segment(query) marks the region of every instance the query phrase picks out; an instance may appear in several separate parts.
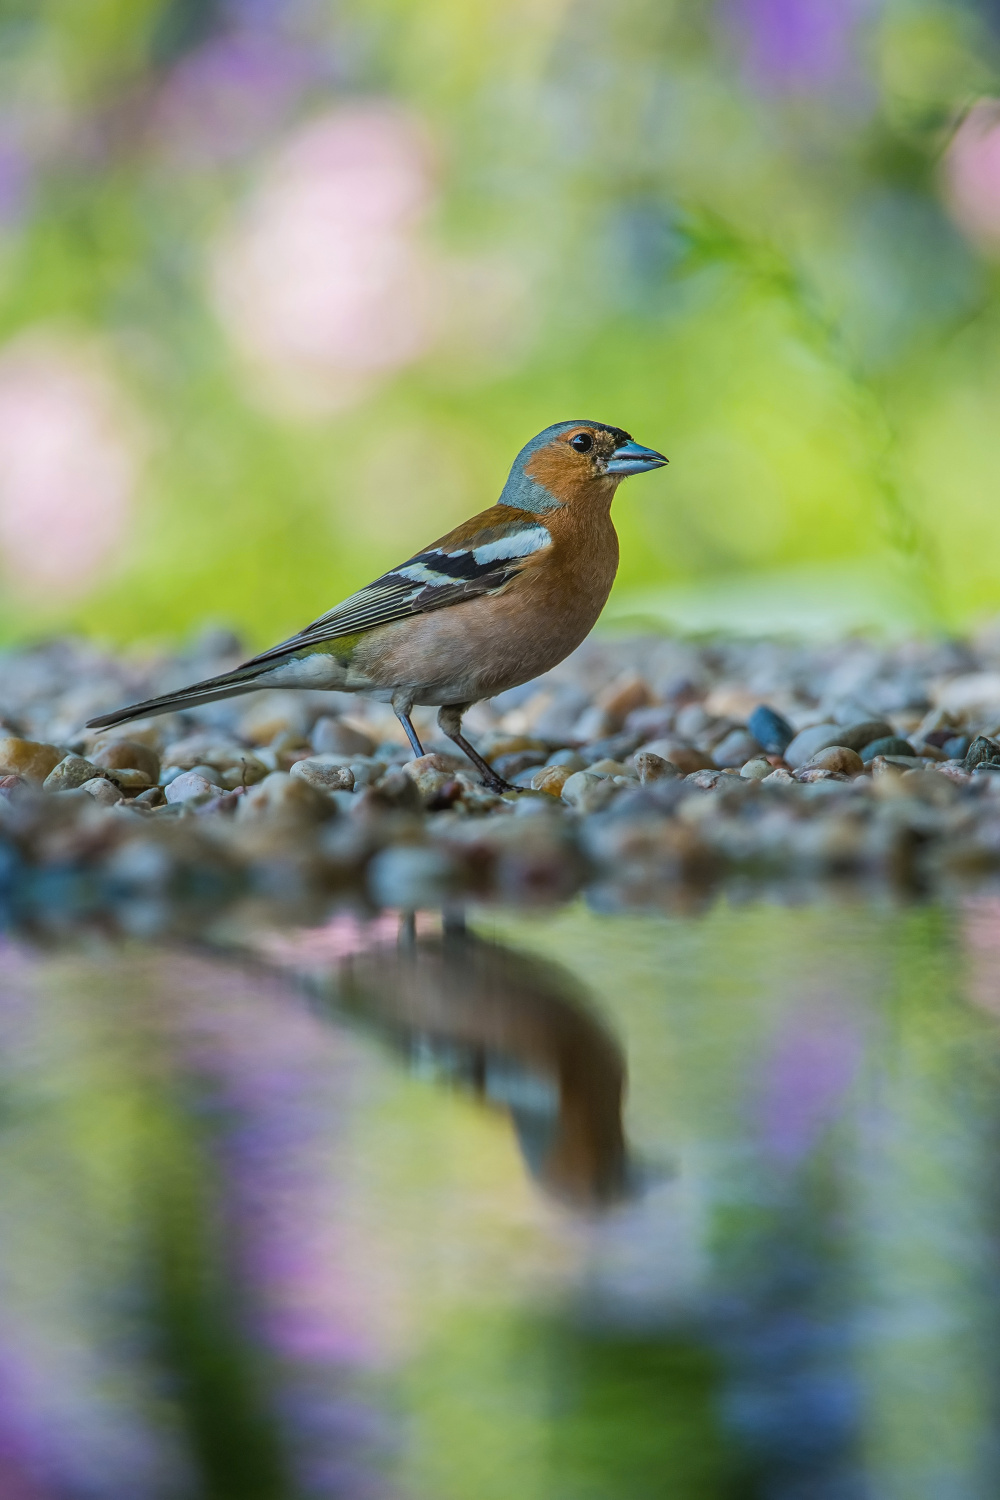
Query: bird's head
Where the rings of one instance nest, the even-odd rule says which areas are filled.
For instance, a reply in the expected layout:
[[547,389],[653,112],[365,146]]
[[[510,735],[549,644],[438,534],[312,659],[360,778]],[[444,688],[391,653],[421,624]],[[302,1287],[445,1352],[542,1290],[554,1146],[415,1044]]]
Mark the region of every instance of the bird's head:
[[526,444],[515,460],[499,502],[538,513],[591,496],[610,500],[618,483],[627,476],[664,466],[668,461],[661,453],[636,443],[625,430],[602,423],[581,420],[560,422],[547,428]]

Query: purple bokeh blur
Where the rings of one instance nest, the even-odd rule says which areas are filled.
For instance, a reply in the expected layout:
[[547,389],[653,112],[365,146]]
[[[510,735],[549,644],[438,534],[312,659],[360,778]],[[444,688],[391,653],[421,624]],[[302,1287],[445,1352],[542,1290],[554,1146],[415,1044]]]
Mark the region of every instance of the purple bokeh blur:
[[746,71],[754,84],[768,92],[794,94],[817,89],[825,91],[852,80],[859,73],[861,28],[878,4],[878,0],[729,0],[724,11],[725,19],[738,39]]
[[775,1039],[772,1051],[762,1065],[758,1111],[759,1143],[772,1163],[793,1170],[808,1156],[837,1115],[862,1059],[864,1042],[856,1020],[840,1011],[817,1005],[790,1017]]
[[303,92],[323,76],[322,62],[316,54],[283,39],[247,29],[215,37],[182,59],[168,75],[156,100],[152,117],[153,142],[159,155],[173,166],[193,168],[215,166],[241,158],[263,144],[291,115]]

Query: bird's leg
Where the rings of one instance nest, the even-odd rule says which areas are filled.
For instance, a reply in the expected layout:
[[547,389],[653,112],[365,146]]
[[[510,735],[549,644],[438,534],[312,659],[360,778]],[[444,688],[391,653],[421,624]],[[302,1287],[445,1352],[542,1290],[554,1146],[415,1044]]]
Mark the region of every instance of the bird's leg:
[[496,793],[520,790],[503,779],[475,749],[461,733],[461,724],[463,716],[471,704],[445,705],[439,710],[438,723],[444,734],[458,746],[478,770],[487,788]]
[[420,759],[425,753],[411,721],[410,716],[413,705],[412,701],[398,695],[392,699],[392,707],[398,719],[402,726],[416,757]]

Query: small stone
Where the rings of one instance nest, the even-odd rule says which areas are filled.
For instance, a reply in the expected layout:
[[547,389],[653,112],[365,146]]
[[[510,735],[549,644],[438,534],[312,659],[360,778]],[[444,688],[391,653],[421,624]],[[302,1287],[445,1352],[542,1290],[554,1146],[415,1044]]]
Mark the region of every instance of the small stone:
[[712,752],[714,763],[719,768],[739,768],[760,752],[763,748],[756,738],[746,729],[736,728],[728,733],[714,748]]
[[699,770],[709,770],[716,769],[714,760],[709,754],[686,745],[680,745],[675,741],[667,739],[648,741],[638,753],[646,753],[656,755],[669,761],[681,775],[687,775]]
[[223,788],[211,782],[204,776],[195,771],[186,771],[175,778],[164,788],[166,800],[170,804],[187,802],[193,799],[218,796]]
[[123,794],[116,785],[105,777],[95,777],[83,783],[79,789],[93,797],[98,804],[106,806],[114,805],[124,800]]
[[616,790],[610,778],[592,774],[586,770],[573,773],[564,783],[561,794],[562,800],[578,811],[586,813],[598,810],[609,800]]
[[121,768],[108,772],[108,777],[125,792],[137,792],[147,789],[151,784],[151,778],[146,771],[133,768]]
[[769,778],[773,773],[770,763],[765,757],[761,756],[749,760],[740,768],[740,777],[747,780],[762,781]]
[[167,805],[164,789],[158,786],[153,786],[137,795],[134,800],[135,804],[154,808]]
[[46,791],[55,792],[77,789],[95,777],[95,766],[88,760],[79,756],[71,755],[63,758],[44,780],[43,786]]
[[795,784],[794,778],[791,772],[784,768],[777,768],[770,773],[767,777],[761,779],[761,785],[774,786],[782,786]]
[[801,784],[810,784],[825,781],[842,781],[849,779],[838,772],[810,763],[794,773],[794,780]]
[[964,760],[970,745],[970,738],[965,735],[957,735],[951,737],[944,742],[942,748],[948,759]]
[[674,726],[674,711],[663,705],[655,705],[636,709],[629,713],[625,720],[623,727],[625,731],[639,733],[648,739],[669,736]]
[[325,794],[337,791],[353,791],[355,783],[354,774],[349,765],[345,764],[338,758],[331,756],[320,755],[296,761],[291,767],[289,774],[294,778],[301,779]]
[[899,781],[903,774],[905,767],[895,765],[884,756],[876,755],[870,763],[872,776],[875,782],[884,781],[894,782]]
[[706,790],[714,789],[728,773],[718,768],[703,768],[687,774],[684,778],[685,783]]
[[0,739],[0,775],[16,775],[36,784],[42,784],[51,772],[65,757],[65,752],[52,745],[11,736]]
[[[304,779],[285,772],[273,772],[239,798],[237,813],[240,818],[253,818],[277,815],[312,818],[326,817],[333,810],[330,798],[318,791]],[[168,800],[176,782],[167,791]],[[212,792],[218,793],[218,789],[213,787]]]
[[627,774],[627,769],[623,763],[609,757],[605,757],[597,761],[590,763],[586,768],[590,774],[614,777]]
[[636,753],[633,759],[634,768],[640,782],[644,785],[658,781],[675,780],[679,779],[680,773],[677,767],[668,759],[645,750]]
[[160,770],[160,759],[156,751],[146,744],[127,739],[107,741],[93,753],[91,759],[96,766],[110,770],[136,770],[144,772],[148,778],[147,786],[158,781]]
[[608,728],[612,731],[621,727],[629,714],[636,709],[647,707],[652,702],[652,694],[647,683],[636,672],[626,672],[598,693],[595,700],[597,707],[603,711]]
[[427,771],[431,770],[451,775],[468,768],[468,763],[463,759],[447,753],[433,752],[410,760],[401,767],[404,773],[417,780]]
[[965,758],[965,769],[971,771],[981,764],[1000,763],[1000,744],[988,737],[980,735],[973,740],[968,749]]
[[801,730],[787,746],[784,752],[785,762],[794,770],[803,766],[820,750],[832,745],[841,743],[842,728],[832,723],[823,723]]
[[818,751],[808,762],[808,767],[817,767],[849,776],[860,775],[864,769],[864,764],[859,754],[854,749],[841,745],[833,745]]
[[386,774],[387,766],[385,760],[368,757],[358,757],[352,759],[349,764],[355,781],[355,787],[368,786],[380,780]]
[[[406,812],[420,812],[424,807],[424,801],[417,781],[403,769],[393,768],[385,772],[365,793],[368,806],[384,807]],[[439,789],[448,781],[448,774],[430,769],[423,774],[432,779],[434,788]],[[431,793],[432,800],[437,791]]]
[[894,736],[893,726],[885,721],[874,720],[856,722],[840,729],[837,743],[861,753],[865,746],[877,740]]
[[501,732],[493,732],[481,737],[476,743],[485,759],[492,763],[494,759],[502,756],[511,755],[524,751],[540,751],[546,748],[544,741],[522,734],[509,734]]
[[865,765],[870,764],[876,757],[897,756],[914,756],[915,752],[911,744],[906,740],[898,736],[893,735],[883,737],[865,745],[861,752],[861,759]]
[[575,773],[574,768],[568,765],[561,764],[546,766],[534,771],[531,776],[529,784],[532,790],[540,791],[554,798],[560,798],[566,782]]
[[416,774],[412,774],[407,766],[405,772],[392,774],[404,774],[411,783],[416,787],[425,806],[437,801],[441,795],[445,786],[454,781],[454,773],[426,767]]
[[307,734],[312,716],[304,695],[299,691],[278,689],[261,692],[244,712],[239,721],[239,737],[261,746],[270,745],[279,733],[288,733],[303,737]]
[[344,720],[329,716],[322,716],[316,722],[311,733],[311,745],[318,755],[338,754],[370,756],[375,748],[374,742],[368,734]]
[[7,801],[15,800],[23,794],[29,793],[31,789],[31,783],[24,777],[17,775],[10,774],[0,776],[0,797]]
[[747,722],[747,727],[750,733],[766,753],[782,755],[794,737],[795,731],[785,718],[775,710],[765,705],[759,705],[751,713]]

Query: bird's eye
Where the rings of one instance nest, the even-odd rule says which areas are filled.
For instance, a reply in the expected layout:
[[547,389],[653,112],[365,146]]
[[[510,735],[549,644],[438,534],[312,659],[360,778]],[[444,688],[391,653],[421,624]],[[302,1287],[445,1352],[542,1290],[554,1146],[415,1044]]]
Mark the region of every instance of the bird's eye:
[[588,433],[582,432],[575,435],[570,441],[570,445],[579,453],[586,453],[592,450],[594,443],[594,438]]

